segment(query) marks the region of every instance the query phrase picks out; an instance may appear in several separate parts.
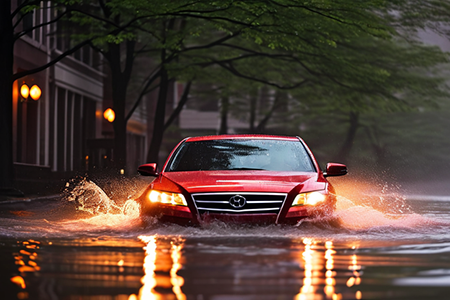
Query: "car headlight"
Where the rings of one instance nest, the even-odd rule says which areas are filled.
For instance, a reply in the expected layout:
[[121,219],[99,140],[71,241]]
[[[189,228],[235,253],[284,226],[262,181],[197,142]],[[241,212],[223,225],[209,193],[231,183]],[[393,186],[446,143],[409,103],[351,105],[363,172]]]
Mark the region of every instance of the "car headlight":
[[156,203],[158,203],[174,205],[187,206],[187,203],[184,196],[182,194],[176,193],[165,192],[161,191],[153,190],[148,194],[148,198],[151,202]]
[[326,195],[320,192],[311,192],[307,193],[302,193],[297,195],[294,200],[292,204],[292,206],[310,205],[313,206],[323,202],[326,200]]

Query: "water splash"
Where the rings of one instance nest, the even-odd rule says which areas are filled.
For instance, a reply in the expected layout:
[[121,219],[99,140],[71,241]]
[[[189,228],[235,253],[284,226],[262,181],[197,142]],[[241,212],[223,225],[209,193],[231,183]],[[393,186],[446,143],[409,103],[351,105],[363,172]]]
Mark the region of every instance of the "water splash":
[[360,239],[363,232],[366,238],[383,235],[387,238],[399,238],[417,234],[422,234],[426,232],[442,232],[442,228],[449,225],[448,221],[440,219],[424,210],[416,204],[408,200],[402,186],[394,180],[385,180],[385,178],[370,176],[371,177],[357,175],[338,178],[329,178],[336,190],[337,197],[336,210],[329,214],[306,219],[297,227],[303,232],[311,230],[315,234],[320,230],[319,234],[331,233],[336,234],[356,234]]
[[[83,232],[89,235],[120,233],[121,235],[132,234],[143,225],[140,216],[140,204],[133,199],[136,193],[136,185],[127,186],[127,182],[123,181],[119,181],[112,185],[118,188],[111,188],[109,192],[112,195],[117,194],[121,196],[116,199],[108,196],[106,192],[95,183],[84,177],[82,178],[76,178],[68,182],[63,193],[63,201],[73,205],[76,211],[80,213],[77,219],[57,222],[53,224],[58,226],[58,231],[63,230],[67,232]],[[113,181],[109,180],[110,184]]]
[[[428,228],[437,222],[414,212],[396,186],[386,184],[382,185],[354,184],[337,198],[336,211],[305,220],[297,226],[284,226],[270,225],[262,226],[241,224],[237,225],[217,221],[210,224],[203,224],[200,228],[186,227],[173,224],[160,223],[156,218],[141,218],[139,204],[128,196],[113,200],[106,192],[95,183],[83,177],[75,182],[68,183],[68,192],[65,198],[68,202],[75,204],[77,211],[89,213],[90,217],[64,223],[64,228],[70,231],[75,231],[88,226],[92,232],[101,232],[105,230],[130,234],[137,233],[185,236],[202,236],[206,237],[219,236],[282,236],[286,237],[302,235],[319,236],[358,234],[362,232],[388,232],[391,236],[397,234],[398,230],[402,229],[415,231]],[[108,193],[113,194],[114,188]]]
[[108,196],[103,189],[101,189],[98,185],[84,177],[85,178],[77,178],[67,183],[66,187],[64,199],[75,204],[77,209],[75,210],[87,212],[93,215],[106,214],[119,214],[134,217],[138,217],[140,213],[140,206],[134,199],[127,199],[123,204],[119,204]]
[[[387,182],[372,182],[358,178],[344,181],[335,186],[339,195],[337,199],[336,211],[327,218],[334,220],[333,224],[338,224],[339,227],[346,229],[360,231],[360,230],[413,229],[440,223],[435,220],[426,217],[416,213],[408,202],[402,190],[401,186],[395,183]],[[319,222],[324,220],[314,220]]]
[[409,209],[406,213],[401,210],[396,213],[388,212],[393,209],[389,206],[385,211],[374,208],[374,206],[357,204],[346,198],[342,197],[338,197],[338,205],[336,211],[333,215],[333,217],[338,219],[340,225],[344,228],[354,230],[363,230],[387,227],[398,228],[416,228],[419,226],[427,225],[433,222],[433,221],[416,213],[412,213]]

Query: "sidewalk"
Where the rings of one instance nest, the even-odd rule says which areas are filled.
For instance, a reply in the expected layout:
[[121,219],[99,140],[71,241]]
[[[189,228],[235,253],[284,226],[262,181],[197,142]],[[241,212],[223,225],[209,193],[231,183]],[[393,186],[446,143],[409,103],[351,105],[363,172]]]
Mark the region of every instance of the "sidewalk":
[[0,205],[2,204],[6,204],[24,202],[28,202],[36,200],[40,200],[55,199],[60,198],[61,196],[53,191],[48,193],[38,194],[26,194],[20,191],[21,190],[14,189],[10,188],[12,189],[0,189]]

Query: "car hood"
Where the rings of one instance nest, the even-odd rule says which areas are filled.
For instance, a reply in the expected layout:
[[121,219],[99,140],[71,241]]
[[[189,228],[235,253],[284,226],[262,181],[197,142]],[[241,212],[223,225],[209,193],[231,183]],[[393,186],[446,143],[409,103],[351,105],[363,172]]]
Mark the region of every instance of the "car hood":
[[164,172],[158,179],[153,182],[153,188],[158,188],[157,185],[167,186],[170,181],[180,186],[190,193],[217,192],[268,192],[287,193],[297,186],[302,185],[301,191],[325,189],[325,180],[319,180],[318,173],[312,172],[283,172],[261,171],[196,171],[194,172]]

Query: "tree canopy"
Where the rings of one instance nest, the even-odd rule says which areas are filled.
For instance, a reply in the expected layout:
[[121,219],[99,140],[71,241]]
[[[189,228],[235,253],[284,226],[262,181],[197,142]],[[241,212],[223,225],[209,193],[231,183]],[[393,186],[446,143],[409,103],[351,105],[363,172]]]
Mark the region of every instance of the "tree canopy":
[[[436,48],[425,46],[410,37],[411,29],[429,27],[440,29],[436,22],[448,22],[450,6],[440,1],[398,0],[389,1],[369,0],[315,0],[304,2],[292,0],[215,1],[199,0],[162,1],[126,0],[60,0],[52,2],[62,5],[56,22],[68,21],[78,26],[66,26],[73,45],[90,45],[105,56],[112,73],[113,103],[117,114],[114,124],[118,161],[125,164],[126,123],[140,101],[127,101],[128,86],[137,64],[148,63],[148,74],[142,77],[140,96],[157,86],[159,95],[154,117],[154,130],[148,160],[157,160],[165,126],[165,106],[168,90],[168,83],[172,80],[193,83],[203,83],[215,88],[219,86],[230,95],[236,95],[243,85],[250,87],[248,94],[241,99],[250,99],[254,91],[253,86],[288,91],[299,104],[298,108],[341,109],[355,113],[372,109],[395,110],[418,106],[411,101],[420,95],[421,101],[441,95],[442,78],[436,75],[434,67],[447,62],[447,57]],[[33,9],[37,1],[29,1],[23,9]],[[305,111],[293,112],[301,115]]]

